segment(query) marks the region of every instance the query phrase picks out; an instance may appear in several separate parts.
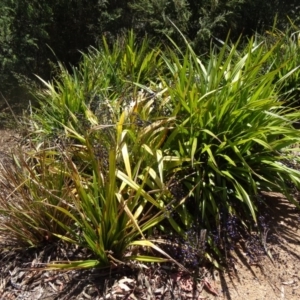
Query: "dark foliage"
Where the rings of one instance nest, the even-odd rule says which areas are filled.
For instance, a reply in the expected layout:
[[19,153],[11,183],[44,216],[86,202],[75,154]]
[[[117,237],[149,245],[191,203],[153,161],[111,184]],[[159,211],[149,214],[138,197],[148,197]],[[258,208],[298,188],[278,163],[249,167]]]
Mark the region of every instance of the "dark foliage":
[[81,56],[80,51],[85,51],[89,46],[98,44],[104,35],[112,42],[125,31],[132,28],[141,39],[146,35],[167,42],[166,33],[178,44],[182,43],[180,36],[169,20],[172,20],[199,53],[207,50],[213,37],[225,39],[230,30],[233,40],[242,35],[251,35],[256,30],[262,32],[272,26],[277,13],[279,28],[284,28],[287,23],[287,15],[297,22],[298,14],[300,7],[295,0],[285,1],[231,0],[202,0],[198,1],[186,0],[133,0],[127,1],[105,0],[55,0],[51,1],[39,0],[0,0],[0,90],[7,92],[15,89],[18,80],[24,82],[24,76],[34,78],[33,74],[37,74],[45,78],[51,78],[51,62],[61,61],[67,66],[77,64]]

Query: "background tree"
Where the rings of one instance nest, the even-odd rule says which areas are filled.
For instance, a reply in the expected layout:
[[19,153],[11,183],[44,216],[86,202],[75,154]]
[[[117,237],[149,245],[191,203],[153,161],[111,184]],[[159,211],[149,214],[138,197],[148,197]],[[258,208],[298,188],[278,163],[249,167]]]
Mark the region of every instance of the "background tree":
[[297,0],[275,1],[243,0],[201,0],[197,1],[187,0],[132,0],[128,1],[106,0],[54,0],[50,1],[42,0],[0,0],[0,88],[1,92],[15,90],[17,83],[16,78],[34,78],[33,73],[37,74],[46,79],[51,77],[51,62],[61,61],[67,66],[77,64],[81,57],[80,51],[85,52],[89,46],[97,46],[101,41],[103,34],[112,42],[119,36],[129,29],[133,29],[137,36],[142,39],[146,34],[156,40],[168,41],[166,34],[180,45],[181,39],[179,34],[169,20],[172,20],[199,53],[207,51],[213,37],[225,40],[229,30],[233,40],[241,35],[250,36],[256,31],[263,33],[272,26],[276,14],[278,14],[278,27],[283,29],[288,22],[287,15],[297,24],[299,20],[298,13],[300,9]]

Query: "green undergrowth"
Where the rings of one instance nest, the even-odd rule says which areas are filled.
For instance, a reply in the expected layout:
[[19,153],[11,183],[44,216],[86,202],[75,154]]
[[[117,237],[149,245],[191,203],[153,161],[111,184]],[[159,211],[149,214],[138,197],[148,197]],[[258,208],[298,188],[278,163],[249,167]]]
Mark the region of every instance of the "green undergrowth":
[[[252,37],[245,46],[218,41],[208,55],[198,56],[186,41],[186,49],[181,49],[171,40],[173,47],[163,50],[159,45],[151,49],[146,38],[141,45],[136,42],[134,35],[131,31],[126,39],[109,48],[104,38],[102,49],[91,48],[83,57],[81,64],[70,73],[60,64],[60,75],[51,82],[42,81],[45,87],[36,95],[40,106],[26,119],[30,141],[22,152],[14,156],[14,168],[5,168],[1,180],[1,185],[11,191],[7,196],[0,193],[0,233],[18,245],[34,247],[50,241],[62,240],[90,250],[94,257],[86,261],[49,263],[48,268],[61,269],[106,266],[132,260],[151,262],[173,262],[182,267],[197,267],[205,258],[220,267],[226,252],[242,234],[261,229],[258,216],[262,213],[257,199],[262,191],[282,192],[293,204],[298,205],[291,193],[291,185],[300,187],[300,172],[285,163],[289,160],[297,161],[298,130],[293,126],[299,121],[300,113],[295,105],[290,105],[294,78],[299,73],[298,66],[293,63],[294,40],[276,33],[272,41],[263,37]],[[278,55],[284,51],[285,59]]]

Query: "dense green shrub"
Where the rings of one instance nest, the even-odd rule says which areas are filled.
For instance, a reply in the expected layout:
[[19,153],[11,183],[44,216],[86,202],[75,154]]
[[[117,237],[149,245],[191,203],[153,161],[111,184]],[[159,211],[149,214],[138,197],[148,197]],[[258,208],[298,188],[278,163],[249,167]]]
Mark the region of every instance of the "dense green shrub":
[[[291,35],[279,35],[271,45],[264,39],[254,38],[249,40],[247,45],[239,51],[237,43],[230,46],[226,41],[219,47],[214,47],[207,58],[200,59],[187,42],[187,51],[183,54],[177,46],[177,52],[164,53],[163,56],[170,73],[166,72],[159,87],[165,91],[162,96],[172,108],[169,117],[174,117],[174,124],[162,146],[164,153],[178,157],[178,161],[186,161],[180,166],[174,166],[174,173],[179,183],[184,184],[190,196],[183,204],[185,213],[193,218],[193,224],[198,226],[198,230],[209,229],[211,247],[215,242],[213,237],[217,237],[220,248],[232,247],[232,241],[239,236],[241,228],[251,230],[260,224],[256,216],[264,213],[259,210],[257,198],[262,191],[274,191],[283,193],[293,204],[299,205],[292,195],[291,183],[298,188],[300,187],[300,173],[285,163],[290,160],[299,161],[296,146],[299,142],[299,131],[292,126],[300,119],[299,107],[291,107],[289,103],[298,100],[293,97],[297,88],[297,80],[300,68],[294,57],[298,52],[298,41],[292,38],[295,33]],[[176,191],[174,197],[182,204]],[[280,53],[285,53],[283,57],[278,57]],[[238,223],[242,226],[238,229]],[[158,87],[154,85],[154,90]]]
[[[6,178],[14,178],[11,196],[20,196],[23,204],[3,198],[0,202],[0,215],[6,222],[0,223],[0,231],[15,241],[35,245],[43,242],[44,235],[59,238],[90,250],[96,259],[72,264],[55,264],[52,268],[87,267],[115,263],[120,260],[137,259],[164,261],[153,257],[129,255],[126,251],[133,246],[149,246],[170,257],[145,238],[152,236],[154,226],[167,236],[178,235],[185,239],[190,231],[195,235],[207,229],[209,245],[218,253],[236,238],[240,232],[260,228],[257,216],[260,212],[257,199],[261,191],[280,191],[293,203],[298,205],[291,195],[291,183],[300,188],[300,172],[286,165],[287,160],[298,160],[295,144],[299,144],[299,134],[292,124],[300,118],[300,112],[281,101],[282,84],[297,72],[297,68],[289,69],[287,74],[282,73],[290,60],[283,61],[275,68],[274,60],[284,44],[285,37],[270,46],[264,39],[254,38],[238,51],[239,44],[226,41],[212,48],[208,56],[200,59],[188,42],[184,54],[172,39],[173,47],[163,51],[158,47],[150,48],[147,39],[140,45],[131,31],[127,38],[119,40],[111,50],[103,39],[104,47],[99,50],[94,48],[84,55],[81,64],[70,73],[62,65],[59,77],[53,82],[42,81],[45,87],[38,96],[41,106],[29,119],[30,132],[33,144],[28,159],[23,159],[17,164],[25,170],[17,175],[8,169]],[[36,234],[23,237],[21,232],[29,232],[31,227]],[[214,241],[214,236],[221,237],[223,245]],[[194,246],[194,256],[200,255]],[[24,226],[24,231],[14,230]],[[61,223],[61,214],[66,221]],[[205,255],[211,259],[211,253]]]
[[56,61],[57,58],[53,55],[52,49],[60,61],[74,64],[78,62],[80,55],[78,50],[82,50],[94,43],[94,36],[91,29],[93,26],[97,27],[97,17],[94,8],[98,1],[40,1],[32,0],[28,1],[10,0],[0,0],[0,22],[1,26],[0,35],[0,89],[3,91],[14,91],[18,82],[19,76],[14,76],[19,74],[24,75],[32,79],[34,73],[49,79],[51,70],[49,60]]
[[60,60],[68,69],[70,64],[77,64],[81,56],[79,50],[84,51],[90,46],[97,46],[98,43],[102,43],[102,35],[106,36],[111,45],[118,37],[131,28],[141,39],[146,35],[167,43],[166,33],[179,45],[182,45],[182,40],[169,20],[173,21],[194,47],[197,53],[207,51],[212,37],[224,40],[230,30],[232,39],[236,40],[241,34],[250,36],[257,30],[262,33],[272,26],[276,14],[278,14],[278,27],[282,30],[287,22],[287,15],[297,23],[299,7],[296,1],[279,1],[225,0],[196,1],[186,0],[137,0],[125,1],[103,0],[45,1],[0,0],[0,22],[1,26],[0,35],[0,87],[2,91],[11,90],[17,85],[14,74],[19,73],[32,78],[33,73],[48,79],[51,75],[51,61]]
[[0,37],[0,62],[1,90],[16,87],[15,82],[9,82],[14,79],[14,73],[18,73],[32,77],[32,72],[40,73],[44,75],[43,71],[47,62],[46,59],[48,54],[45,53],[46,42],[50,39],[46,29],[47,23],[50,23],[49,15],[49,6],[43,6],[40,1],[31,1],[27,2],[21,1],[6,0],[0,2],[0,8],[1,12],[0,19],[1,26]]
[[[257,225],[259,209],[256,198],[262,190],[281,191],[292,202],[296,204],[290,193],[290,183],[300,186],[300,172],[285,165],[287,160],[297,160],[294,145],[299,143],[299,135],[292,125],[299,121],[300,113],[288,103],[298,101],[299,49],[297,26],[297,1],[286,1],[214,0],[208,1],[172,0],[90,1],[84,0],[66,1],[40,1],[0,0],[0,90],[14,90],[18,80],[38,74],[44,87],[38,96],[40,108],[32,114],[28,130],[34,146],[28,152],[15,159],[16,169],[5,169],[1,181],[1,187],[12,190],[8,197],[0,195],[1,233],[16,244],[35,246],[58,239],[90,249],[96,260],[68,265],[55,265],[54,268],[106,265],[133,258],[156,261],[153,257],[129,255],[126,251],[133,246],[148,246],[160,250],[151,242],[146,240],[155,225],[167,234],[175,232],[185,238],[192,228],[209,230],[209,243],[214,248],[212,234],[222,235],[226,241],[232,240],[232,232],[225,226],[234,218],[247,230]],[[255,29],[262,33],[254,38],[231,44],[230,40],[252,36]],[[288,15],[295,20],[293,30],[284,32]],[[56,59],[62,62],[54,69],[55,78],[49,82],[51,66]],[[276,13],[278,30],[272,28]],[[230,39],[222,43],[230,30]],[[123,33],[132,28],[128,38]]]
[[[88,249],[93,253],[93,260],[53,265],[50,268],[72,268],[104,266],[124,260],[135,259],[150,261],[173,260],[150,241],[145,239],[145,233],[151,233],[153,227],[165,219],[169,213],[167,208],[172,199],[164,179],[164,157],[158,146],[165,134],[166,118],[158,119],[151,125],[146,119],[154,99],[139,92],[132,81],[139,81],[144,84],[148,83],[162,63],[162,59],[158,57],[159,49],[149,49],[147,41],[140,47],[136,45],[134,36],[131,31],[123,46],[117,43],[111,52],[108,48],[100,50],[93,49],[85,55],[79,69],[74,69],[71,76],[62,65],[59,79],[53,83],[45,83],[46,88],[40,96],[40,109],[33,114],[28,127],[33,143],[25,155],[26,159],[17,159],[16,164],[23,172],[11,168],[6,170],[1,185],[11,191],[10,196],[0,195],[0,214],[3,221],[0,225],[0,232],[15,244],[37,246],[43,244],[45,235],[48,242],[52,242],[55,237]],[[163,254],[164,258],[150,257],[146,255],[129,255],[127,249],[133,246],[151,247]],[[4,181],[11,178],[11,184],[6,186]],[[172,157],[168,156],[167,160],[172,162]],[[155,115],[160,116],[160,108]]]

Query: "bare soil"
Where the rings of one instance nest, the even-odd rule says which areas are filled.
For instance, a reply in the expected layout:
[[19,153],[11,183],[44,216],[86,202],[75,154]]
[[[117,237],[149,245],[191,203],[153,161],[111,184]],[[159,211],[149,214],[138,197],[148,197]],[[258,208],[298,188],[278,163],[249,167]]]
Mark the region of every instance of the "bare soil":
[[[236,300],[240,299],[257,300],[295,300],[300,299],[300,228],[299,211],[280,194],[276,193],[266,193],[265,196],[270,206],[269,221],[269,231],[266,231],[263,237],[265,253],[270,253],[251,261],[245,252],[245,241],[241,241],[237,244],[236,251],[230,254],[233,259],[233,267],[224,271],[202,267],[200,271],[197,282],[190,276],[181,271],[175,270],[168,266],[134,264],[121,266],[117,269],[112,268],[97,270],[71,271],[66,272],[40,271],[44,264],[54,260],[65,259],[84,258],[86,254],[80,250],[62,244],[48,245],[40,249],[11,249],[6,246],[7,242],[0,238],[0,300],[12,299],[44,299],[42,300],[101,299],[227,299]],[[0,164],[9,162],[9,153],[16,147],[19,137],[15,130],[0,129]]]
[[223,299],[240,299],[259,300],[264,299],[269,300],[282,299],[293,300],[300,299],[300,242],[299,211],[284,198],[281,194],[275,193],[266,194],[268,202],[272,211],[270,212],[271,218],[269,226],[270,230],[265,235],[265,248],[271,255],[272,261],[266,254],[258,263],[249,263],[242,249],[236,252],[237,257],[234,272],[225,272],[217,276],[216,284],[222,291]]

